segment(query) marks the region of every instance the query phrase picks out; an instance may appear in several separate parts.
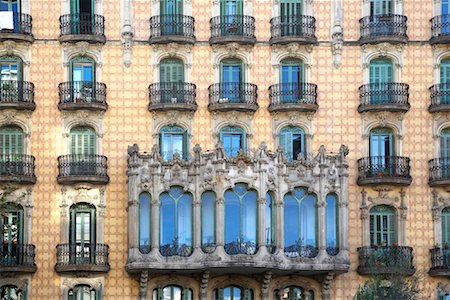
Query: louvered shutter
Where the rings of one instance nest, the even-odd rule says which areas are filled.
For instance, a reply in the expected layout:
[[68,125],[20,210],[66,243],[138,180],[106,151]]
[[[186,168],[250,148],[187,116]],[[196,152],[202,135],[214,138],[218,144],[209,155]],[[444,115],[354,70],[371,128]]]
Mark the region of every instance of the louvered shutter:
[[245,289],[244,290],[244,300],[253,300],[252,297],[252,290],[248,288],[247,288]]
[[183,291],[182,296],[182,300],[192,300],[191,297],[191,290],[188,288],[184,288]]
[[99,291],[96,292],[96,300],[102,300],[102,291],[103,287],[104,286],[100,285]]
[[218,299],[220,300],[224,300],[224,290],[223,288],[219,288],[218,291]]
[[450,210],[445,208],[442,214],[442,242],[443,244],[450,243]]
[[396,231],[397,226],[396,221],[397,223],[396,216],[396,215],[392,213],[388,214],[389,221],[388,226],[389,224],[388,230],[389,234],[388,239],[386,242],[389,244],[387,245],[392,245],[392,244],[397,242],[397,229]]
[[158,290],[158,299],[156,300],[164,300],[164,292],[162,287],[159,287]]

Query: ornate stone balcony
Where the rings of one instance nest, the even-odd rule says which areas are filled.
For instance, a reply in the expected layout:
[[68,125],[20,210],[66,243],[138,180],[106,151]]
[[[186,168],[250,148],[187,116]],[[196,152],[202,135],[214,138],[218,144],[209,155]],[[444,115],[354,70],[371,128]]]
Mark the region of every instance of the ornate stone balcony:
[[445,157],[439,158],[429,160],[429,180],[428,182],[431,187],[443,186],[444,187],[450,185],[450,158]]
[[218,16],[211,18],[210,22],[211,34],[209,41],[210,44],[224,44],[234,42],[234,43],[254,45],[256,43],[255,30],[255,18],[251,16],[241,15],[226,15],[222,16]]
[[358,162],[358,177],[357,181],[358,185],[378,185],[383,184],[390,185],[407,186],[411,184],[412,179],[410,175],[410,159],[406,157],[392,156],[373,156],[359,159]]
[[61,33],[59,39],[60,43],[67,42],[74,43],[84,41],[91,43],[99,43],[103,44],[106,43],[106,37],[104,33],[104,29],[105,20],[103,16],[99,15],[94,15],[86,13],[80,13],[78,14],[72,14],[62,15],[60,18],[60,25]]
[[107,157],[99,155],[78,155],[75,154],[71,155],[58,156],[58,175],[57,179],[58,183],[63,184],[87,183],[96,184],[107,184],[109,181],[109,177],[107,174]]
[[257,96],[257,86],[250,83],[231,83],[223,82],[210,85],[208,89],[209,93],[209,100],[208,111],[235,111],[254,112],[258,109]]
[[270,112],[287,111],[316,112],[318,108],[317,99],[317,85],[309,83],[278,83],[280,84],[270,85],[269,90],[270,104],[268,108]]
[[441,16],[437,16],[433,17],[430,21],[431,25],[431,34],[430,43],[431,45],[438,44],[448,44],[450,41],[450,15],[439,15]]
[[360,104],[358,108],[358,112],[377,112],[381,111],[400,112],[406,112],[410,109],[409,98],[409,85],[402,83],[394,83],[374,83],[363,85],[359,87],[360,97]]
[[375,275],[398,274],[409,276],[415,274],[415,269],[413,265],[413,250],[411,247],[401,246],[386,246],[370,247],[366,246],[357,249],[359,258],[359,264],[357,272],[362,275]]
[[313,44],[317,43],[317,39],[315,35],[316,25],[316,20],[314,17],[305,15],[294,15],[290,16],[283,16],[275,17],[270,20],[271,30],[271,37],[269,42],[271,45],[276,44],[286,44],[290,43],[309,44]]
[[166,111],[170,110],[187,111],[196,111],[197,107],[196,98],[196,85],[191,83],[162,82],[149,85],[149,101],[148,111]]
[[34,43],[34,37],[32,33],[32,17],[27,14],[14,12],[10,12],[13,18],[13,29],[0,29],[0,42],[9,40],[19,42],[23,42]]
[[36,177],[34,173],[35,165],[35,160],[34,156],[19,154],[4,154],[0,156],[0,182],[5,183],[33,184],[36,182]]
[[432,86],[429,88],[431,100],[431,103],[428,109],[429,113],[444,112],[450,112],[450,83],[441,83]]
[[35,246],[31,244],[15,244],[11,245],[5,244],[0,246],[0,276],[13,276],[17,274],[28,273],[35,273],[37,268],[35,262]]
[[57,244],[57,262],[55,266],[55,271],[58,273],[71,273],[75,274],[94,273],[105,273],[109,272],[110,268],[108,257],[109,255],[109,246],[105,244],[86,244],[82,246],[73,244]]
[[360,19],[360,37],[359,44],[375,44],[384,42],[398,44],[403,44],[408,41],[407,30],[407,17],[402,15],[372,15]]
[[190,44],[194,44],[196,40],[194,35],[195,29],[194,24],[195,20],[192,16],[180,15],[158,15],[150,18],[150,33],[149,44],[165,44],[174,42],[177,43]]
[[437,247],[430,249],[431,257],[431,267],[429,271],[430,276],[435,276],[450,277],[450,248],[449,250],[447,246],[443,248]]
[[59,91],[59,101],[58,108],[61,110],[81,110],[79,109],[89,110],[106,111],[108,106],[106,100],[106,86],[104,83],[87,81],[72,81],[60,83],[58,87]]
[[0,86],[0,109],[6,109],[29,110],[34,110],[36,106],[34,100],[34,84],[30,82],[13,80],[2,80]]

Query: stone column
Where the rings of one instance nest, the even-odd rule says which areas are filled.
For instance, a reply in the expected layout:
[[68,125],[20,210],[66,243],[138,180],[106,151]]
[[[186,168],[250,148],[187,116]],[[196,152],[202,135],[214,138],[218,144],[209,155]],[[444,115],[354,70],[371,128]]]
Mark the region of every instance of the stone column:
[[147,300],[148,298],[148,282],[150,278],[148,272],[149,271],[142,271],[140,275],[139,282],[139,300]]
[[202,275],[202,276],[200,284],[200,294],[199,296],[200,300],[208,300],[208,294],[207,294],[209,278],[209,271],[205,271]]
[[62,187],[61,190],[61,205],[60,203],[61,213],[61,241],[59,241],[63,244],[67,244],[69,241],[69,217],[70,219],[69,213],[69,209],[68,205],[66,201],[66,191],[67,191],[65,187]]
[[138,215],[138,207],[139,203],[137,189],[137,185],[138,171],[130,172],[129,173],[128,181],[129,179],[128,188],[128,249],[134,248],[138,249],[138,241],[139,225],[137,221],[139,216]]
[[159,199],[153,199],[151,202],[151,210],[152,214],[151,221],[151,238],[152,252],[155,248],[157,252],[158,250],[159,252],[159,230],[160,230],[159,226],[160,222],[159,220],[160,214],[159,215],[160,207],[160,203]]
[[326,203],[325,199],[326,195],[324,193],[324,180],[326,180],[326,164],[320,164],[320,170],[319,187],[317,203],[317,207],[318,223],[317,221],[318,238],[317,245],[319,249],[319,257],[327,255],[326,250]]
[[[216,234],[216,243],[218,247],[223,247],[224,245],[224,198],[222,197],[217,197],[216,202],[216,229],[215,227]],[[219,194],[217,195],[222,195],[223,193]],[[220,192],[219,190],[218,193]]]
[[266,199],[262,197],[261,197],[257,200],[258,206],[258,219],[257,221],[259,230],[258,233],[258,244],[260,248],[266,248],[266,240],[265,236],[266,234],[265,209],[266,203]]
[[201,246],[201,204],[200,197],[197,196],[193,203],[193,232],[193,248],[198,250]]
[[338,203],[339,203],[338,207],[339,211],[338,215],[339,217],[338,224],[339,222],[339,247],[340,251],[344,250],[345,251],[349,251],[348,222],[348,174],[346,169],[342,166],[339,177],[340,183],[340,199],[338,199]]

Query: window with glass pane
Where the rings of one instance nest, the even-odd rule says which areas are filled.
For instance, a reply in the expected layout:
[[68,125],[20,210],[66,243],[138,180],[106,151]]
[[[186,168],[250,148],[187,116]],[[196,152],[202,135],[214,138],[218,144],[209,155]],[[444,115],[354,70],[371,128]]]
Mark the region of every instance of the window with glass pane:
[[447,293],[439,292],[438,300],[450,300],[450,293]]
[[151,249],[151,195],[148,193],[141,193],[139,196],[139,249],[141,253],[149,253]]
[[96,229],[96,221],[95,206],[85,203],[80,203],[72,206],[70,209],[70,233],[69,237],[70,257],[72,263],[87,264],[95,262]]
[[[446,58],[441,61],[440,66],[440,93],[439,95],[441,104],[450,104],[450,58]],[[445,27],[447,28],[449,34],[450,32],[450,20],[449,15],[445,16],[448,20]]]
[[274,299],[281,300],[314,300],[314,292],[311,290],[305,290],[304,288],[296,286],[291,286],[280,290],[275,290],[274,295]]
[[0,127],[0,146],[1,152],[3,159],[12,160],[17,160],[24,152],[24,136],[23,131],[20,127],[11,125],[12,126],[6,126]]
[[160,7],[161,35],[167,35],[172,34],[174,35],[179,34],[183,34],[183,24],[180,16],[183,15],[183,0],[160,0]]
[[338,218],[337,197],[335,194],[328,194],[326,197],[326,243],[327,251],[329,255],[335,255],[339,252],[338,233]]
[[[302,61],[297,59],[287,59],[281,61],[280,77],[281,81],[281,99],[283,103],[296,103],[304,98],[304,88],[302,83],[304,80],[304,66]],[[291,28],[291,26],[288,27]]]
[[211,191],[208,191],[203,193],[201,197],[202,205],[202,250],[208,253],[214,251],[216,243],[215,236],[215,213],[216,197],[215,193]]
[[101,300],[101,293],[96,291],[95,289],[89,286],[85,285],[78,285],[68,291],[68,300]]
[[21,5],[21,1],[19,0],[1,0],[0,3],[0,11],[7,11],[12,12],[13,26],[14,32],[19,32],[20,28],[20,21]]
[[284,238],[285,254],[289,256],[306,256],[308,257],[315,256],[317,251],[317,219],[316,196],[310,192],[309,194],[305,188],[296,187],[292,192],[285,195],[284,198]]
[[442,35],[446,35],[450,34],[450,24],[449,5],[450,1],[448,0],[441,0],[441,24],[439,25],[443,26],[441,28]]
[[71,76],[70,80],[72,95],[72,100],[75,102],[90,102],[95,101],[95,64],[94,60],[88,57],[78,57],[71,60],[70,66],[70,70]]
[[220,0],[221,21],[222,35],[239,35],[243,33],[243,5],[242,0]]
[[276,226],[275,228],[276,220],[275,215],[276,211],[276,208],[274,200],[270,191],[266,193],[265,216],[265,222],[266,228],[265,230],[266,244],[269,250],[274,250],[275,246],[275,240]]
[[160,64],[160,102],[167,103],[173,103],[184,102],[183,84],[184,82],[184,65],[182,60],[175,58],[170,58],[166,59],[163,59]]
[[26,300],[26,293],[16,286],[14,285],[3,285],[5,286],[1,286],[1,290],[0,297],[1,300]]
[[181,159],[188,160],[188,136],[187,131],[180,127],[176,126],[166,126],[161,129],[160,134],[160,147],[161,155],[164,160],[172,160],[174,155],[177,154]]
[[393,76],[393,66],[392,62],[388,59],[382,58],[378,58],[370,61],[370,100],[371,104],[392,103],[394,99],[392,98],[393,94],[390,92],[392,88]]
[[177,187],[171,187],[169,191],[161,194],[160,199],[161,204],[160,211],[160,240],[161,254],[164,256],[180,255],[181,256],[189,256],[192,251],[192,198],[191,194],[184,192],[183,187]]
[[192,300],[193,298],[193,293],[191,289],[173,285],[168,285],[170,286],[163,287],[156,289],[153,290],[153,300]]
[[446,128],[441,131],[440,140],[440,158],[442,166],[441,173],[442,171],[442,178],[450,178],[450,168],[448,167],[450,163],[450,128]]
[[71,175],[92,175],[96,174],[96,166],[93,162],[95,158],[94,157],[96,154],[96,133],[94,129],[90,127],[84,126],[78,126],[72,128],[70,132],[70,149],[71,159],[69,167],[70,169],[69,171]]
[[381,205],[373,207],[370,211],[370,240],[371,246],[377,245],[380,246],[386,245],[391,246],[392,244],[397,242],[397,217],[396,212],[394,208],[386,205]]
[[93,18],[94,10],[94,0],[70,0],[71,10],[71,20],[72,26],[71,33],[76,34],[90,34],[94,33],[94,25]]
[[225,251],[229,254],[247,254],[251,255],[256,253],[257,243],[257,195],[256,191],[248,189],[247,184],[239,183],[232,189],[228,189],[225,193]]
[[443,209],[442,214],[442,244],[445,245],[450,245],[450,207],[447,207]]
[[300,154],[304,157],[306,156],[305,149],[305,136],[304,132],[302,128],[292,126],[288,126],[281,129],[280,134],[280,145],[284,147],[285,155],[288,160],[297,160]]
[[228,286],[223,288],[215,289],[213,295],[213,300],[253,300],[253,290],[252,290],[248,288],[244,288],[237,286]]
[[393,6],[392,0],[370,0],[370,15],[391,15]]
[[226,59],[221,62],[220,98],[219,101],[221,103],[233,102],[231,103],[239,103],[244,102],[243,93],[241,92],[244,75],[243,77],[243,65],[241,60],[235,59]]
[[375,128],[370,131],[370,137],[369,141],[370,143],[369,154],[371,158],[371,163],[372,165],[371,170],[374,174],[371,175],[383,174],[386,175],[395,174],[395,164],[391,160],[391,158],[394,154],[394,144],[393,133],[391,129],[387,128]]
[[13,56],[4,56],[0,58],[0,101],[19,101],[23,97],[18,97],[23,93],[22,80],[22,62],[20,58]]
[[23,242],[23,209],[21,206],[14,203],[7,203],[3,209],[9,213],[0,215],[0,228],[2,228],[2,233],[0,236],[0,247],[2,247],[1,252],[0,260],[2,264],[0,265],[13,265],[19,263],[21,252],[21,246]]
[[234,126],[228,126],[220,129],[220,139],[223,145],[225,151],[228,157],[236,157],[241,149],[245,152],[246,150],[246,136],[244,131],[242,128]]

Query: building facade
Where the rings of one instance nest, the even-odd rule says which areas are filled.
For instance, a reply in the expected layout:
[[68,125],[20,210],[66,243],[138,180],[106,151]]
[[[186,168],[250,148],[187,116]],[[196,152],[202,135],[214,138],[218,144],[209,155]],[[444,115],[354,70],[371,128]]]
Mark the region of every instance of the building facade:
[[450,21],[448,0],[108,0],[2,0],[0,4],[0,179],[6,202],[0,221],[0,299],[56,299],[249,300],[352,299],[358,288],[369,276],[398,273],[419,276],[419,285],[427,299],[450,300],[450,151]]

